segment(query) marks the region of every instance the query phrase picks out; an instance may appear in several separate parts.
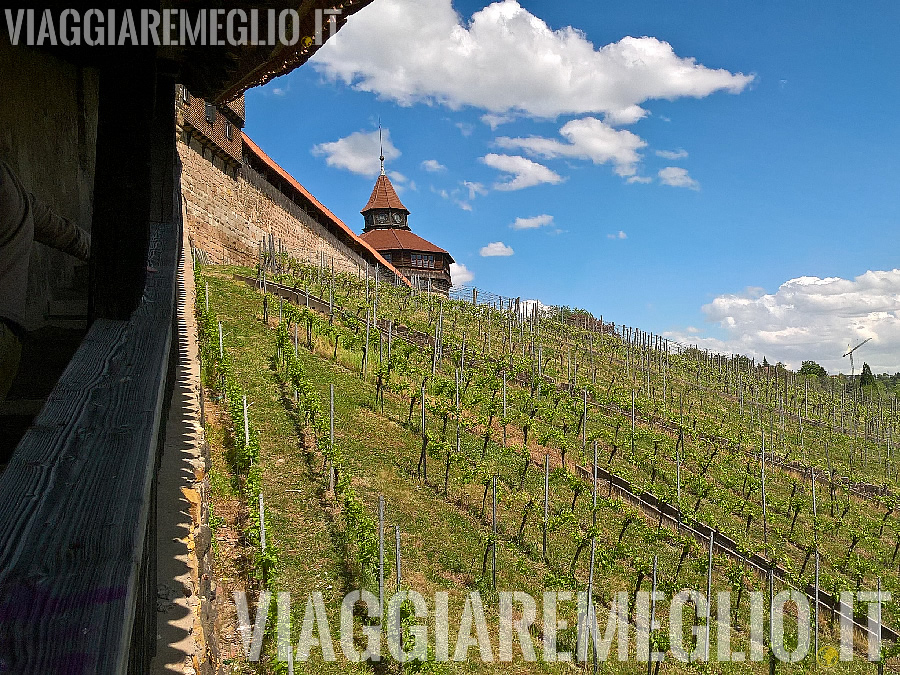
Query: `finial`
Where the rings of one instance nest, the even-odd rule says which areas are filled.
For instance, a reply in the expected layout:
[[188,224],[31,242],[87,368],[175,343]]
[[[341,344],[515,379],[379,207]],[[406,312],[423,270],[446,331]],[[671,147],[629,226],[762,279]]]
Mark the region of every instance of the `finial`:
[[379,132],[380,154],[381,169],[380,174],[385,176],[384,162],[385,158],[383,152],[382,129],[380,121],[379,117]]

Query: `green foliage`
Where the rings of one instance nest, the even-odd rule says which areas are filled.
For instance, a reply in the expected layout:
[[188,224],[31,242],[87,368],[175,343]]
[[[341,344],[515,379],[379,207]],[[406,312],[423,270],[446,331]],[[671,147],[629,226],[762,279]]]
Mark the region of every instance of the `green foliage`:
[[812,360],[804,360],[798,373],[798,374],[807,376],[824,377],[828,374],[824,367]]
[[874,385],[876,382],[875,378],[868,363],[864,363],[860,376],[859,383],[860,387],[868,387]]

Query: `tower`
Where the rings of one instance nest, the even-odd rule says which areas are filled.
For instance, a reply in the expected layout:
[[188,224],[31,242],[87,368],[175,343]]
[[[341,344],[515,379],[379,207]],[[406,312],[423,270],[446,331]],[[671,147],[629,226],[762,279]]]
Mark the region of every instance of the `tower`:
[[361,238],[373,247],[400,272],[421,289],[448,295],[451,284],[450,265],[455,261],[448,252],[412,232],[408,224],[409,210],[403,205],[384,169],[384,156],[381,152],[381,173],[377,178],[369,200],[361,212],[364,218],[364,227]]

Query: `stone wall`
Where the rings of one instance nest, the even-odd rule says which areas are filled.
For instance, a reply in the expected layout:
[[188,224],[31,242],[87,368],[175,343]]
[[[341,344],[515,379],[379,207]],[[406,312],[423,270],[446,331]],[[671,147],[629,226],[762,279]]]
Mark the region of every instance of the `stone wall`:
[[[74,221],[85,230],[91,229],[99,81],[97,70],[73,65],[43,51],[11,46],[4,31],[0,38],[0,157],[7,161],[25,186],[57,213]],[[34,244],[29,270],[28,297],[25,322],[29,331],[46,325],[59,310],[71,315],[85,315],[87,307],[87,264],[40,244]]]
[[177,144],[182,163],[182,190],[184,202],[185,223],[194,245],[205,253],[213,263],[256,265],[259,242],[271,233],[295,257],[310,262],[317,262],[322,251],[329,267],[333,258],[335,270],[356,274],[375,263],[357,253],[321,224],[310,214],[246,162],[236,175],[226,173],[227,168],[194,138],[188,146],[182,136]]

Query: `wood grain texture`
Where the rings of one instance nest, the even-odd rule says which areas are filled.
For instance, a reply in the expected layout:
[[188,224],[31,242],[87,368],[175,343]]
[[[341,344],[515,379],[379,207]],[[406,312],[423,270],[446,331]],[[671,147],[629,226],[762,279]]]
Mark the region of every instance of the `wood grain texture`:
[[133,642],[153,642],[132,635],[134,626],[142,633],[148,628],[146,608],[154,617],[155,584],[148,533],[154,523],[152,504],[161,422],[165,415],[181,222],[151,223],[146,286],[139,306],[128,321],[100,319],[94,323],[29,432],[20,443],[0,481],[0,672],[57,673],[123,673],[143,659],[131,653]]

